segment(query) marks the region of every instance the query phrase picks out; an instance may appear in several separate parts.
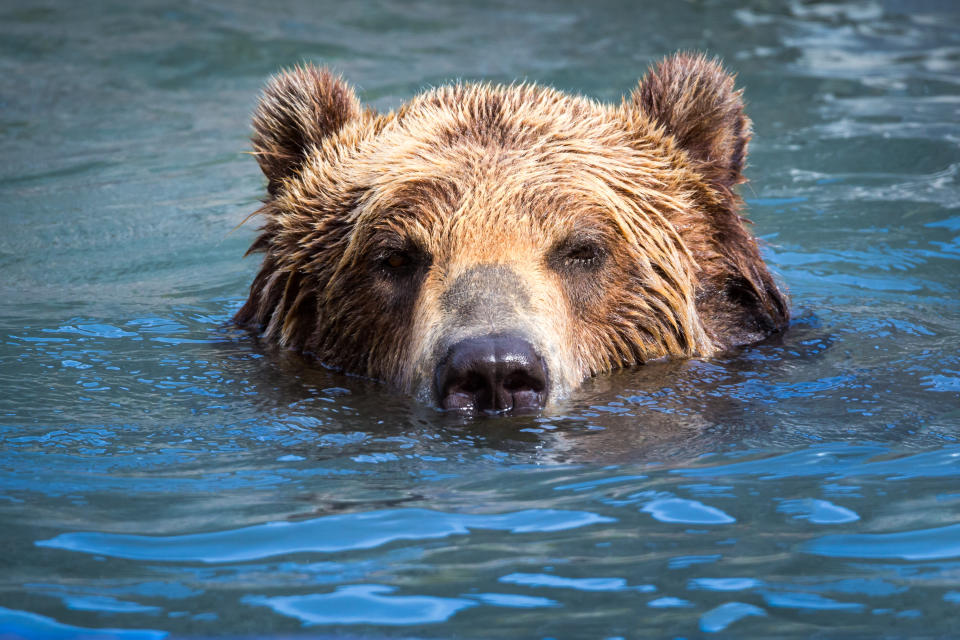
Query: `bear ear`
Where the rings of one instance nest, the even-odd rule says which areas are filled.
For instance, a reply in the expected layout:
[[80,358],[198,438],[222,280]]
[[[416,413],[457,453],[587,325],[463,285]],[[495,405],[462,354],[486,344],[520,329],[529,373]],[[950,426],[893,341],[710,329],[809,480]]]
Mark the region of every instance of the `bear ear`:
[[271,80],[263,92],[253,119],[254,132],[252,139],[255,154],[262,171],[268,179],[268,193],[275,195],[283,179],[298,170],[312,148],[320,146],[323,139],[339,131],[346,123],[361,116],[362,109],[354,91],[345,81],[325,68],[318,68],[308,64],[280,73]]
[[632,104],[654,122],[662,126],[698,165],[697,169],[715,187],[725,192],[734,185],[746,181],[742,173],[746,159],[748,143],[751,137],[751,121],[745,116],[741,90],[734,90],[734,77],[725,71],[716,59],[712,60],[701,54],[680,53],[665,59],[647,73],[631,96]]

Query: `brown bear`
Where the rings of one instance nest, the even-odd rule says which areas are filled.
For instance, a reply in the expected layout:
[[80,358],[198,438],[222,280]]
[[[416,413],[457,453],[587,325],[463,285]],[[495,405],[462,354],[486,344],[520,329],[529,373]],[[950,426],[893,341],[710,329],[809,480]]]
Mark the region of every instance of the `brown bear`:
[[250,250],[266,256],[235,322],[259,330],[266,339],[309,355],[328,366],[382,380],[440,407],[468,411],[536,410],[563,397],[589,376],[666,357],[706,356],[762,339],[788,325],[789,310],[739,212],[742,202],[732,188],[742,181],[751,125],[732,77],[716,62],[700,55],[678,54],[653,67],[621,105],[609,105],[537,85],[458,84],[429,90],[389,114],[362,107],[351,87],[328,71],[307,65],[278,75],[267,85],[254,117],[253,151],[268,181],[266,203],[257,211],[266,221]]

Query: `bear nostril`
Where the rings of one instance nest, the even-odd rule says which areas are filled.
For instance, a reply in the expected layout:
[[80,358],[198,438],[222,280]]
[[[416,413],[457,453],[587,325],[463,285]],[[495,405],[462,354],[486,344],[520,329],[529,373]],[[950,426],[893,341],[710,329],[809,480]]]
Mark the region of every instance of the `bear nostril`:
[[462,340],[450,347],[447,356],[436,369],[436,389],[441,408],[471,411],[535,410],[542,407],[546,399],[547,371],[543,360],[526,340],[512,335],[495,334]]
[[504,379],[502,385],[504,389],[513,393],[524,391],[542,392],[544,388],[544,381],[531,376],[527,371],[518,370],[511,373]]
[[486,390],[489,385],[486,379],[475,372],[470,372],[462,383],[458,385],[458,390],[462,392],[474,394]]

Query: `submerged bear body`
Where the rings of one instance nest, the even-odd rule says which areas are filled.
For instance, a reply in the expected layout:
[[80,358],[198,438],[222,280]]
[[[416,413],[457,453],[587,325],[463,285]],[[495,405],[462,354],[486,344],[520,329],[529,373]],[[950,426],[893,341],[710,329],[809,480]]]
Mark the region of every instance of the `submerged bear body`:
[[266,89],[254,118],[254,152],[268,180],[268,197],[260,211],[266,222],[251,249],[266,255],[236,322],[258,329],[268,340],[308,354],[329,366],[380,379],[441,407],[469,411],[535,409],[564,396],[588,376],[664,357],[704,356],[761,339],[787,326],[788,309],[739,213],[741,202],[732,189],[742,178],[750,127],[731,77],[716,63],[699,56],[677,55],[652,70],[622,104],[612,106],[538,86],[454,85],[425,92],[394,112],[382,114],[363,108],[347,84],[324,70],[307,66],[278,75]]

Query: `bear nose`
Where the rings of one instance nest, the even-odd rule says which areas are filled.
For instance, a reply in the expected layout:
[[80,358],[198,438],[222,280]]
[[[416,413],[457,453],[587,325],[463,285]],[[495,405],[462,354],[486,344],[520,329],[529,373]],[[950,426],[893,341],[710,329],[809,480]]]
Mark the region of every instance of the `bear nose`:
[[469,411],[537,410],[543,406],[546,398],[547,374],[545,363],[529,342],[517,336],[499,334],[464,339],[450,347],[447,356],[437,368],[436,379],[439,400],[442,408]]

